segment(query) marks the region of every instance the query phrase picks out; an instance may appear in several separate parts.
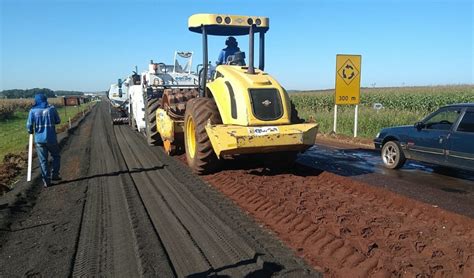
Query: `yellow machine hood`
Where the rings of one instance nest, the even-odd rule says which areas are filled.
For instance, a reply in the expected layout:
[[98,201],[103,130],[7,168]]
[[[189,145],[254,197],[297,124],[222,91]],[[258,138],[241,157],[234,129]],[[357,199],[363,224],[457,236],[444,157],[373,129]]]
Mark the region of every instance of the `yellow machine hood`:
[[233,82],[241,83],[241,86],[248,88],[264,86],[275,86],[280,87],[279,83],[269,75],[261,70],[255,69],[255,74],[247,74],[247,67],[243,66],[238,66],[222,65],[218,66],[216,70],[229,79],[232,79]]
[[[246,126],[281,125],[290,123],[290,101],[286,93],[279,83],[270,75],[262,71],[257,69],[254,74],[247,73],[247,68],[241,66],[221,65],[216,68],[216,76],[213,81],[208,83],[207,86],[214,98],[218,107],[223,123]],[[262,102],[267,102],[270,108],[274,106],[279,110],[279,116],[267,119],[258,116],[259,108],[265,109],[265,107],[260,106]],[[270,94],[270,97],[264,97],[265,93]]]

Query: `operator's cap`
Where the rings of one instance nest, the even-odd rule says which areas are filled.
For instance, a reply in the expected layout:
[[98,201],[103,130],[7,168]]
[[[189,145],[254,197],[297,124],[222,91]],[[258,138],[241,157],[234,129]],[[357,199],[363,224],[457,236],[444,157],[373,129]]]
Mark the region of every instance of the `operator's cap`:
[[238,43],[236,39],[234,38],[236,37],[230,36],[226,39],[225,44],[228,46],[233,45],[231,44],[238,45]]

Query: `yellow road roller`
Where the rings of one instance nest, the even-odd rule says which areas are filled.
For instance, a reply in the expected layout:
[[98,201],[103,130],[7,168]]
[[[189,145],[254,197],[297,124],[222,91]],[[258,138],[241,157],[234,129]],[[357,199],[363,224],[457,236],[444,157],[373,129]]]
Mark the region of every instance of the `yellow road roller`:
[[[317,123],[305,123],[300,118],[286,91],[274,78],[264,71],[265,51],[265,34],[269,29],[269,21],[268,17],[215,14],[194,14],[188,20],[188,30],[202,34],[203,61],[199,76],[198,95],[186,101],[183,121],[178,123],[172,122],[172,117],[167,117],[162,110],[157,121],[167,121],[161,126],[168,126],[168,136],[172,129],[183,132],[186,157],[190,167],[196,174],[207,174],[217,170],[221,160],[228,156],[244,154],[272,154],[272,160],[294,161],[297,153],[305,150],[314,144],[318,127]],[[239,52],[229,56],[225,63],[214,67],[208,62],[208,35],[221,36],[249,36],[248,65],[245,60],[245,53]],[[259,68],[254,67],[254,43],[256,34],[259,34]]]

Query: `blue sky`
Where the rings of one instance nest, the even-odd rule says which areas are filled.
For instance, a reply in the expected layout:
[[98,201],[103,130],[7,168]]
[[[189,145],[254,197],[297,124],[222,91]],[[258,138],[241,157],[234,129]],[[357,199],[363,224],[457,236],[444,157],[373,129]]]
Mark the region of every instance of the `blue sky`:
[[[44,87],[55,89],[94,91],[105,90],[120,77],[126,76],[137,65],[140,71],[145,69],[150,59],[172,63],[174,50],[190,50],[195,52],[195,65],[202,61],[201,36],[187,30],[187,18],[194,13],[219,13],[269,16],[270,28],[266,38],[266,71],[275,76],[286,89],[321,89],[334,87],[336,54],[362,54],[362,86],[396,86],[474,83],[473,32],[473,2],[469,0],[434,1],[424,0],[379,1],[373,0],[355,1],[279,1],[233,0],[181,1],[43,0],[0,0],[1,4],[1,56],[0,89]],[[224,44],[224,37],[211,37],[210,42],[209,57],[214,62]],[[238,37],[239,45],[248,53],[247,39]]]

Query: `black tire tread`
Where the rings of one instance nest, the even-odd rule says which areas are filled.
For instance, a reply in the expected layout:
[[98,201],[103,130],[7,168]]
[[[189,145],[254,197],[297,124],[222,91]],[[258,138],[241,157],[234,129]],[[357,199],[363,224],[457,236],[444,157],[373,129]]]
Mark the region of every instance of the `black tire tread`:
[[214,151],[207,133],[205,127],[209,119],[213,125],[222,123],[222,121],[217,106],[213,100],[208,98],[196,98],[189,101],[186,107],[185,120],[189,114],[194,120],[196,136],[196,154],[193,160],[187,156],[189,166],[195,173],[200,175],[214,172],[218,166],[218,159]]
[[158,109],[161,105],[161,98],[147,98],[146,101],[145,118],[147,122],[146,125],[146,129],[147,141],[149,145],[159,145],[162,143],[160,134],[157,132],[156,113],[156,109]]

